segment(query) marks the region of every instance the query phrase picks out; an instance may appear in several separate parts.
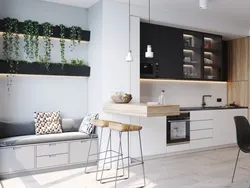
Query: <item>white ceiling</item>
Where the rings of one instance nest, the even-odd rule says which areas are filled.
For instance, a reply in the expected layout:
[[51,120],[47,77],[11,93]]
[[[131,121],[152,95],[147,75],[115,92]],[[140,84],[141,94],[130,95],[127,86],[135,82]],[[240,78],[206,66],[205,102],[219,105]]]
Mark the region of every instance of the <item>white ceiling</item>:
[[[208,10],[202,10],[208,12],[206,13],[215,14],[220,17],[224,17],[229,20],[231,19],[236,20],[239,24],[243,25],[248,24],[250,27],[250,0],[208,0]],[[199,0],[151,0],[151,4],[153,9],[158,9],[156,8],[168,10],[174,11],[172,10],[180,11],[182,10],[189,11],[193,14],[195,13],[200,14],[199,4]],[[86,8],[90,7],[100,0],[42,0],[45,1],[52,2],[56,3],[69,5]],[[143,6],[148,6],[148,0],[131,0],[132,4]],[[128,0],[116,0],[121,2],[128,3]]]
[[42,0],[44,1],[56,3],[67,5],[75,6],[77,7],[88,8],[92,6],[100,0]]
[[[208,0],[208,8],[205,10],[201,10],[199,7],[199,0],[151,0],[152,12],[152,17],[154,17],[153,13],[159,9],[165,11],[174,13],[174,15],[182,15],[179,17],[189,18],[195,22],[196,18],[202,18],[204,21],[211,22],[210,25],[211,27],[212,22],[216,22],[221,23],[221,27],[225,27],[222,25],[230,25],[235,29],[240,31],[244,30],[244,34],[247,35],[250,27],[250,0]],[[100,0],[42,0],[45,1],[63,4],[80,7],[87,8],[92,6]],[[137,5],[139,6],[148,7],[148,0],[131,0],[131,4]],[[128,3],[129,0],[115,0],[124,3]],[[230,29],[228,28],[227,34],[230,34]],[[165,15],[171,15],[170,13]],[[214,26],[219,28],[220,26]]]

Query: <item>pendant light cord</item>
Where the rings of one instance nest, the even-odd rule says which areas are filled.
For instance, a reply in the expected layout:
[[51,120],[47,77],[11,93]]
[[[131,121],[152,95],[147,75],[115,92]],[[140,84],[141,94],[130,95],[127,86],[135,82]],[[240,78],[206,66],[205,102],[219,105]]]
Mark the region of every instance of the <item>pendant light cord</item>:
[[131,43],[130,39],[131,33],[131,20],[130,16],[131,12],[131,7],[130,0],[129,1],[129,53],[131,50]]
[[149,25],[150,23],[150,18],[151,14],[150,16],[151,10],[151,0],[149,0]]

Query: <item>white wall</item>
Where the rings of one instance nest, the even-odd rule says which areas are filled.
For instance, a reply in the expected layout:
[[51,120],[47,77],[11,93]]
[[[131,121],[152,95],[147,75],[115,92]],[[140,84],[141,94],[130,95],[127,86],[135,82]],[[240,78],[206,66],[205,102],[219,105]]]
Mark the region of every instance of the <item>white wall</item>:
[[[201,106],[202,102],[202,95],[212,95],[212,97],[206,99],[207,106],[219,106],[227,104],[227,83],[216,83],[192,82],[170,81],[147,81],[143,80],[140,85],[141,95],[141,102],[147,102],[158,101],[158,98],[161,92],[161,90],[165,90],[165,100],[166,104],[177,104],[183,107],[190,107]],[[217,102],[216,98],[222,98],[222,102]]]
[[89,45],[88,52],[89,65],[91,66],[91,74],[88,81],[88,97],[89,103],[88,108],[88,112],[92,113],[101,112],[102,106],[102,66],[103,68],[102,61],[102,47],[103,41],[102,28],[103,24],[102,15],[102,9],[103,5],[102,1],[100,1],[90,8],[89,8],[88,12],[88,16],[89,28],[91,31],[91,41]]
[[[88,101],[87,97],[88,93],[88,83],[87,78],[65,77],[37,76],[17,76],[13,78],[13,82],[11,87],[10,98],[8,96],[6,76],[0,76],[0,113],[0,120],[13,121],[26,121],[33,120],[33,111],[45,111],[60,110],[63,117],[67,117],[78,118],[86,115],[88,108]],[[0,5],[1,9],[0,18],[10,17],[19,19],[21,21],[29,19],[42,23],[47,22],[54,24],[63,24],[68,27],[73,26],[78,26],[88,30],[88,12],[86,9],[52,3],[42,1],[26,0],[0,0]],[[76,58],[83,59],[87,62],[88,60],[88,44],[82,44],[76,47],[72,53],[68,48],[71,42],[66,42],[66,48],[65,55],[66,59]],[[53,41],[54,47],[52,50],[52,56],[51,60],[54,62],[59,62],[61,58],[59,41]],[[39,54],[43,56],[42,41],[41,39]],[[26,56],[21,49],[20,59],[25,59]],[[2,48],[2,38],[0,35],[0,55]],[[22,49],[23,43],[20,43]]]
[[85,116],[87,111],[87,78],[67,77],[45,76],[37,76],[33,75],[29,76],[23,75],[21,76],[17,75],[12,78],[12,85],[10,88],[10,96],[8,95],[7,80],[6,76],[0,74],[0,120],[9,121],[33,121],[33,113],[36,111],[60,111],[62,117],[75,118],[80,118]]
[[87,9],[53,3],[50,3],[45,1],[35,0],[0,0],[0,4],[3,10],[0,15],[0,18],[9,17],[13,18],[17,18],[21,21],[30,19],[41,23],[48,22],[52,24],[63,24],[69,27],[72,26],[79,26],[84,29],[88,29],[88,13]]

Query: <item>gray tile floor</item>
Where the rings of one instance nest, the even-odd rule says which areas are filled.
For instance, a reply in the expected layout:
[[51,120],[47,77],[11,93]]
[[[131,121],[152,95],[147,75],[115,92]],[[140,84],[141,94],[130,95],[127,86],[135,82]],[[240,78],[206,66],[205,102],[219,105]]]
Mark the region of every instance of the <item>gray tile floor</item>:
[[[146,174],[147,188],[221,188],[250,188],[250,154],[241,153],[238,167],[235,178],[235,182],[231,185],[231,178],[237,152],[237,147],[230,147],[232,148],[221,149],[183,155],[151,160],[145,162]],[[5,180],[0,183],[0,187],[5,188],[109,188],[114,187],[114,183],[109,183],[102,185],[95,181],[95,174],[84,174],[84,168],[78,168],[80,169],[69,170],[24,177]],[[119,182],[118,187],[137,187],[143,184],[141,166],[132,168],[131,173],[131,178],[128,180]],[[115,173],[113,171],[109,171],[107,175]]]

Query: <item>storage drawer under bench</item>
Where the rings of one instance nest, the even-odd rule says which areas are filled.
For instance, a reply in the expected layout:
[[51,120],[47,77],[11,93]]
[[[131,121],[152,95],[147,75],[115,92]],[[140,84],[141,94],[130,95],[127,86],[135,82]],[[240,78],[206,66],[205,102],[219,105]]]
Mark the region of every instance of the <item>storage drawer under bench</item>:
[[48,143],[50,144],[37,145],[37,156],[43,156],[59,154],[65,154],[69,152],[68,150],[69,146],[69,143]]
[[54,154],[56,155],[52,155],[37,157],[37,168],[56,167],[55,166],[63,165],[67,165],[68,163],[68,154]]

